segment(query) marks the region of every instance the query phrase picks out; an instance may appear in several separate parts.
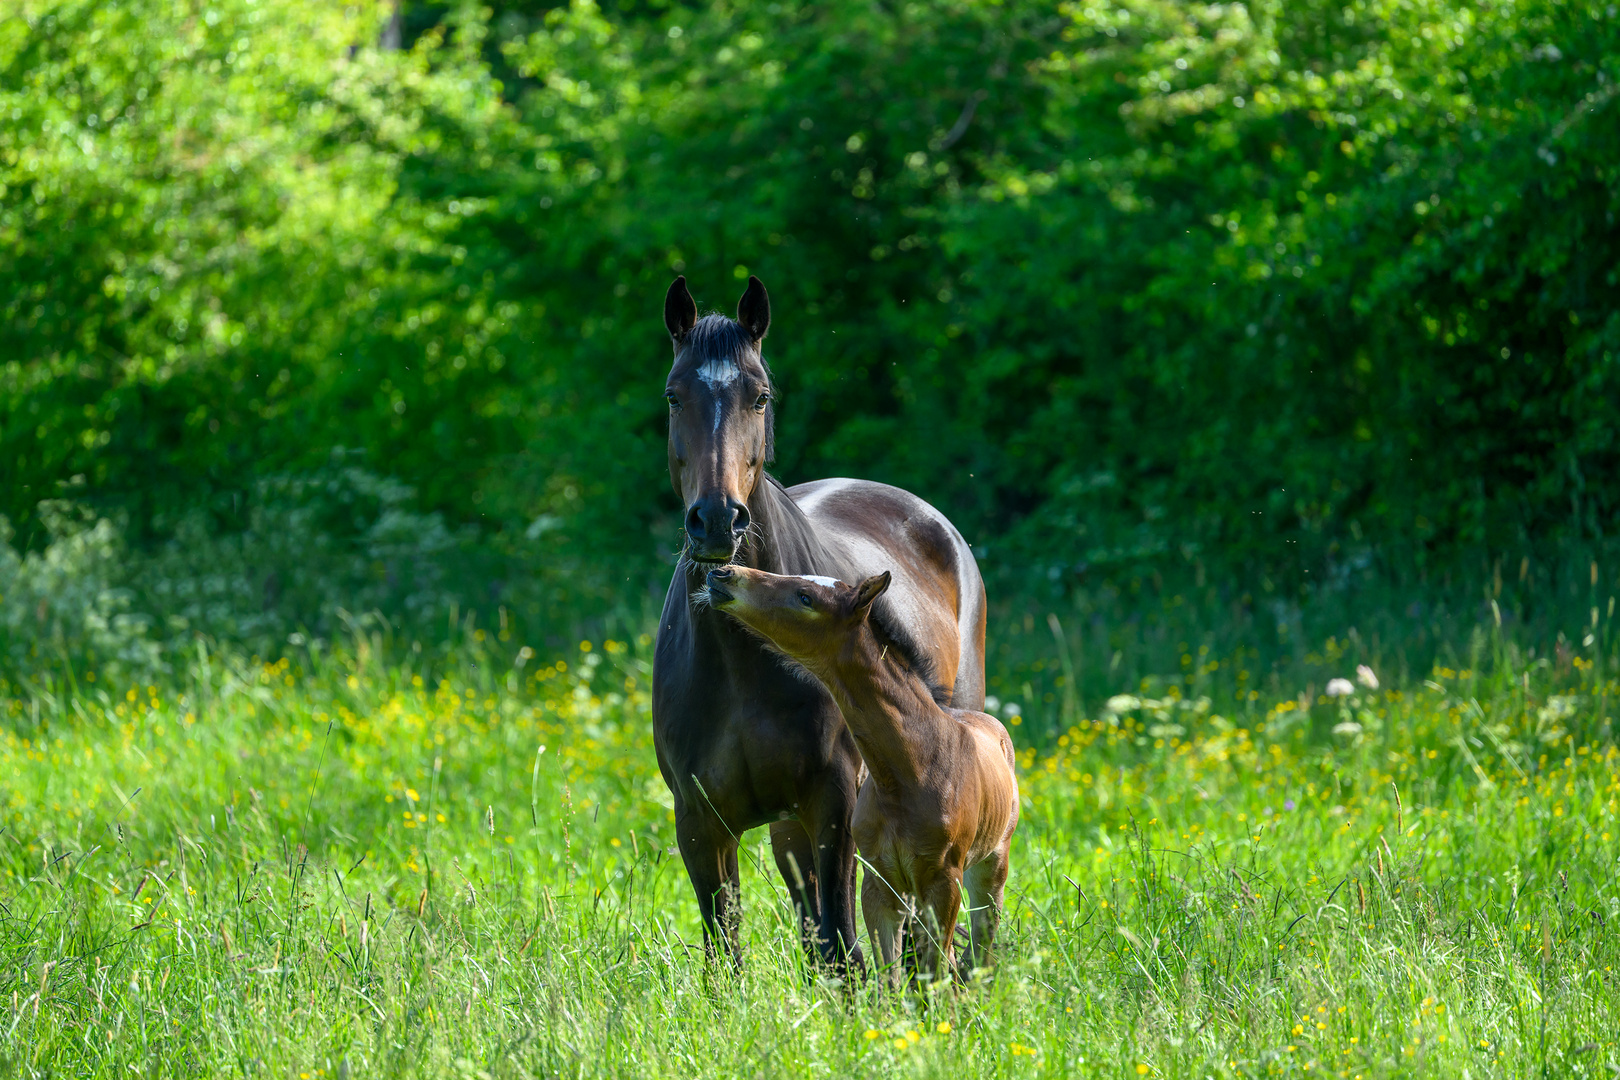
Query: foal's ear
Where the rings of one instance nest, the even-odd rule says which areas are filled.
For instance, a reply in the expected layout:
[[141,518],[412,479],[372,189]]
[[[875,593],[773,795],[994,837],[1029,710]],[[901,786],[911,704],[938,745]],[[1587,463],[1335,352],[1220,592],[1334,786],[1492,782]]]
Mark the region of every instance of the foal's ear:
[[857,587],[854,610],[858,612],[863,612],[867,610],[877,597],[887,590],[891,582],[892,576],[888,570],[868,578]]
[[664,310],[664,319],[666,327],[673,341],[678,345],[695,324],[697,313],[696,304],[687,287],[684,276],[678,276],[671,285],[666,295]]
[[751,275],[745,292],[740,299],[738,307],[738,322],[750,336],[756,345],[767,335],[770,319],[770,306],[767,292],[760,279]]

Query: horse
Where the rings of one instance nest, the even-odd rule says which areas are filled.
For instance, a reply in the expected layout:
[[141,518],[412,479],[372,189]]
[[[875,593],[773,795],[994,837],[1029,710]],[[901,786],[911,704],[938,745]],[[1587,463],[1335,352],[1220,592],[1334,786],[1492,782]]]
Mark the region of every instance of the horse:
[[682,548],[663,607],[653,660],[652,717],[658,767],[673,797],[677,843],[702,915],[706,953],[740,963],[738,846],[745,830],[768,824],[774,863],[792,898],[804,947],[812,959],[839,973],[864,969],[854,926],[855,845],[850,826],[862,764],[854,740],[829,692],[738,624],[697,600],[709,568],[732,564],[774,572],[861,580],[881,566],[894,568],[894,583],[882,601],[886,618],[909,627],[928,659],[933,694],[963,707],[983,706],[986,591],[971,549],[945,515],[911,493],[880,483],[835,477],[786,488],[765,470],[773,458],[776,390],[761,348],[771,322],[768,293],[757,277],[750,276],[734,320],[718,313],[700,318],[683,275],[666,293],[663,319],[675,353],[666,383],[669,478],[684,512]]
[[979,710],[942,707],[927,680],[927,661],[904,626],[891,625],[871,608],[892,582],[890,573],[874,575],[853,586],[823,578],[783,576],[745,568],[722,567],[708,571],[708,602],[762,636],[772,647],[807,670],[833,694],[867,767],[851,825],[866,868],[860,895],[865,923],[891,983],[901,976],[897,962],[903,942],[916,979],[937,979],[954,968],[954,936],[964,888],[969,898],[969,950],[964,975],[987,964],[1000,919],[1012,837],[1019,821],[1019,794],[1012,741],[1001,721]]

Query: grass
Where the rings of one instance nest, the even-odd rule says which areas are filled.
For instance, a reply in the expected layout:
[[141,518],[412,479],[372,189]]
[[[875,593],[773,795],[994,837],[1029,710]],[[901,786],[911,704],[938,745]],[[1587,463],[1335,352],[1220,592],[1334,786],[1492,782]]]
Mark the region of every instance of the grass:
[[[583,644],[546,667],[524,655],[510,668],[475,650],[431,670],[371,639],[268,664],[203,653],[173,686],[109,686],[85,672],[71,694],[0,703],[0,1076],[32,1077],[737,1076],[1608,1076],[1617,1069],[1620,759],[1606,715],[1618,691],[1592,649],[1532,660],[1490,627],[1468,669],[1439,667],[1400,686],[1330,700],[1301,686],[1238,679],[1246,658],[1198,656],[1171,677],[1138,679],[1105,706],[1066,692],[1061,663],[1027,691],[1017,727],[1025,811],[1016,842],[999,967],[981,984],[903,998],[819,981],[800,956],[761,830],[744,837],[745,966],[738,972],[708,965],[649,738],[647,640]],[[1354,659],[1337,644],[1311,655],[1349,677]],[[1228,693],[1203,694],[1212,670],[1226,672]]]

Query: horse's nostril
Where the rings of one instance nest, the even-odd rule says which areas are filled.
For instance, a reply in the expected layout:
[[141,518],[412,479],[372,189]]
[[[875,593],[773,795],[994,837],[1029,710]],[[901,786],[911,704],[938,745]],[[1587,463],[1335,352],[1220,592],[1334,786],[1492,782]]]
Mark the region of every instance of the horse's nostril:
[[732,569],[728,567],[722,567],[711,571],[709,576],[714,579],[720,581],[729,581],[734,577],[734,573]]
[[736,511],[736,515],[733,521],[733,533],[742,533],[748,528],[750,521],[749,513],[746,506],[739,506]]
[[706,535],[702,516],[698,507],[694,506],[689,510],[686,520],[686,530],[691,537],[701,540]]

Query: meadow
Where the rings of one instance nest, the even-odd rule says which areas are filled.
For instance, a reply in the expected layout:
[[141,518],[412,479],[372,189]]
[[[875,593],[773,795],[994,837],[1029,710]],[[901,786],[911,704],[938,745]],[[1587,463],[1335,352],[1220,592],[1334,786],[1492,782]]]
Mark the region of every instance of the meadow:
[[[125,685],[83,670],[57,694],[11,695],[0,707],[0,1074],[23,1077],[701,1076],[1608,1076],[1618,1065],[1616,815],[1620,768],[1607,710],[1619,689],[1600,644],[1538,656],[1490,625],[1475,633],[1471,667],[1436,667],[1399,685],[1252,690],[1251,656],[1188,650],[1181,676],[1153,678],[1090,707],[1076,701],[1061,669],[1012,717],[1024,800],[998,967],[972,984],[897,996],[826,980],[803,960],[761,830],[744,837],[744,961],[739,971],[707,962],[649,737],[650,639],[581,641],[551,658],[477,630],[452,652],[422,651],[358,624],[351,638],[269,662],[199,648],[172,685]],[[1356,649],[1331,639],[1314,659],[1355,679]]]
[[[1620,415],[1620,23],[1613,4],[1518,0],[815,2],[166,0],[11,0],[0,9],[0,1078],[758,1077],[1604,1076],[1620,1074],[1615,987],[1619,771],[1615,615]],[[1023,799],[998,966],[971,984],[895,996],[808,965],[761,832],[744,837],[742,966],[708,962],[649,734],[650,639],[686,508],[665,493],[668,340],[657,300],[680,273],[704,310],[731,311],[751,274],[772,289],[774,475],[879,479],[925,496],[971,541],[993,601],[988,683],[1017,743]]]

